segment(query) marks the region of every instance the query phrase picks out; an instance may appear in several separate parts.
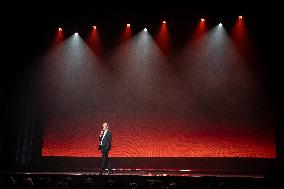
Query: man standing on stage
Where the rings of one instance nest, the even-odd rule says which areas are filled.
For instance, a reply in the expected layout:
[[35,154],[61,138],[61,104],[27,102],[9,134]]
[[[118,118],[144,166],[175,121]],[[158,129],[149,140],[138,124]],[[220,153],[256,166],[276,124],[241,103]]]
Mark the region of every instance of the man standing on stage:
[[109,129],[109,125],[106,121],[104,124],[103,122],[103,129],[100,134],[99,139],[99,148],[97,149],[101,150],[102,156],[102,163],[100,171],[100,173],[101,175],[106,168],[108,170],[108,174],[111,174],[111,163],[110,163],[108,155],[111,148],[112,136],[112,134],[110,130]]

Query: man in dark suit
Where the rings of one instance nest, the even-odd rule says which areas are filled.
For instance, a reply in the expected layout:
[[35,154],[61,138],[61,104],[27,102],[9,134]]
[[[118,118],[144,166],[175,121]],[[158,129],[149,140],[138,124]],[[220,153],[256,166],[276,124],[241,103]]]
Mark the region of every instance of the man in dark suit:
[[105,122],[104,124],[103,122],[103,129],[99,137],[99,148],[97,149],[101,150],[102,156],[102,163],[100,171],[100,173],[101,175],[106,168],[108,170],[108,174],[111,174],[111,163],[110,163],[108,155],[111,148],[112,136],[112,134],[110,130],[109,129],[109,124]]

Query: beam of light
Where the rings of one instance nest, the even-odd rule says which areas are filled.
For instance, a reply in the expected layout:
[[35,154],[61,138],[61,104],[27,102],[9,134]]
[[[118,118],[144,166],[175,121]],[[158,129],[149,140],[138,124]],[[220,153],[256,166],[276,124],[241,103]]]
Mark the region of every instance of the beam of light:
[[238,19],[236,19],[235,23],[231,31],[231,35],[234,42],[236,46],[242,55],[250,62],[253,56],[253,50],[249,35],[246,27],[245,21],[241,15],[241,19],[239,15]]
[[203,19],[202,17],[198,23],[197,27],[195,29],[191,38],[192,41],[198,42],[207,31],[207,26],[204,18]]
[[130,24],[126,24],[126,26],[123,31],[120,37],[120,42],[124,42],[128,40],[132,37],[132,30],[130,26]]
[[[98,59],[80,36],[73,35],[67,39],[56,47],[51,49],[43,58],[39,67],[39,99],[44,130],[45,135],[43,143],[42,154],[47,155],[53,152],[59,153],[65,151],[66,152],[70,149],[81,149],[88,148],[88,144],[94,143],[91,138],[87,137],[90,132],[86,127],[81,127],[75,124],[75,120],[79,120],[87,115],[91,112],[101,99],[98,99],[96,94],[99,93],[109,86],[109,82],[104,83],[97,78],[108,78],[104,75],[108,75]],[[81,144],[75,142],[82,133],[86,138]],[[61,135],[59,144],[56,138]],[[86,123],[86,120],[81,120],[82,125]],[[62,136],[60,132],[66,133]],[[65,131],[69,130],[68,135]],[[73,124],[69,124],[71,120]]]
[[170,40],[170,36],[168,27],[166,23],[166,21],[163,21],[161,25],[160,26],[159,30],[155,36],[156,37],[154,37],[157,42],[157,43],[164,55],[168,56],[170,53],[170,46],[171,48]]
[[59,27],[55,34],[54,40],[53,41],[53,45],[56,45],[60,43],[64,40],[64,33],[61,27]]
[[79,35],[78,32],[74,32],[76,33],[73,35],[78,36]]
[[[202,48],[199,46],[203,44],[204,36],[205,38],[207,31],[208,33],[207,25],[205,21],[203,21],[200,19],[192,34],[190,35],[189,36],[185,45],[186,49],[187,49],[188,53],[198,53],[202,54],[202,51],[196,51]],[[177,69],[179,69],[178,66]]]
[[222,23],[219,23],[218,26],[221,27],[223,26]]
[[144,30],[146,33],[147,29],[148,28],[144,28],[143,32]]
[[[245,60],[238,50],[224,27],[217,26],[206,32],[204,36],[196,43],[190,43],[178,54],[177,62],[179,62],[181,68],[179,74],[184,86],[190,86],[190,89],[185,89],[191,103],[188,105],[192,110],[192,116],[197,115],[203,118],[201,119],[231,125],[227,127],[218,127],[218,132],[215,133],[217,138],[225,133],[229,134],[227,129],[234,131],[234,135],[242,130],[239,134],[239,139],[231,137],[226,138],[227,141],[236,147],[234,152],[243,153],[241,149],[237,147],[245,146],[249,140],[251,148],[260,142],[266,133],[269,139],[265,145],[266,149],[264,154],[259,145],[257,150],[247,156],[254,156],[253,153],[260,155],[258,156],[276,157],[275,145],[271,142],[275,136],[272,129],[273,121],[270,117],[261,116],[264,115],[269,115],[271,111],[269,107],[262,109],[255,108],[263,102],[267,103],[268,99],[265,95],[265,86],[263,86],[262,80],[255,77],[257,70],[252,70],[250,66],[243,64]],[[259,127],[259,119],[262,119],[263,126],[261,126],[263,132],[262,134],[257,131]],[[228,148],[221,153],[231,151],[226,144],[223,149]],[[210,130],[212,128],[206,127]],[[244,135],[240,133],[247,133]],[[258,133],[259,136],[254,135]]]
[[[134,72],[128,74],[133,74],[137,76],[145,74],[150,74],[151,72],[149,67],[154,66],[154,62],[159,60],[155,59],[160,59],[164,61],[164,56],[159,49],[152,37],[148,32],[144,32],[144,30],[134,36],[129,40],[125,43],[122,43],[121,45],[116,48],[115,57],[115,61],[119,60],[118,59],[118,58],[123,60],[123,64],[119,63],[115,63],[118,67],[123,66],[128,66],[124,68],[126,69],[130,69],[130,67],[133,71]],[[142,73],[136,73],[139,69]],[[152,61],[153,63],[151,63],[151,58],[152,56]],[[149,79],[146,76],[147,80]],[[138,79],[138,83],[140,82]]]
[[89,33],[86,41],[89,46],[97,56],[102,56],[103,52],[103,50],[99,34],[99,29],[97,29],[97,26],[93,26],[90,32]]

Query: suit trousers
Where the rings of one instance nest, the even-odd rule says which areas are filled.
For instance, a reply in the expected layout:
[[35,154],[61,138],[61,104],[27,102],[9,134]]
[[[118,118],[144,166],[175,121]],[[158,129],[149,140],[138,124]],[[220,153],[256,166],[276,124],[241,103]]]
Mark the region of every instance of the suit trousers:
[[102,171],[106,169],[110,170],[111,169],[111,165],[108,155],[110,150],[108,149],[102,149],[101,151],[102,155],[102,159],[101,170]]

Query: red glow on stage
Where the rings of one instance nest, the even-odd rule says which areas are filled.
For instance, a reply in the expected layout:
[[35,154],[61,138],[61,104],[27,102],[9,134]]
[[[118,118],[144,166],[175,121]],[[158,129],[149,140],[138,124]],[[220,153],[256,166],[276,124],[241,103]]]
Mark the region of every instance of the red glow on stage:
[[[261,134],[254,130],[254,126],[248,124],[240,125],[237,123],[213,123],[202,121],[190,121],[185,119],[175,118],[160,118],[142,117],[138,119],[129,118],[125,118],[109,121],[112,123],[111,128],[113,135],[112,149],[110,153],[110,157],[238,157],[261,158],[275,158],[276,154],[273,134],[273,130],[267,130]],[[98,137],[101,127],[101,123],[97,120],[92,120],[88,118],[67,118],[63,119],[49,121],[45,126],[42,153],[43,156],[61,156],[84,157],[101,157],[100,151],[97,150],[98,142]]]
[[251,43],[249,39],[248,32],[246,28],[245,21],[242,16],[239,16],[233,28],[232,27],[231,35],[233,40],[236,45],[238,50],[240,50],[241,54],[245,56],[246,58],[250,59],[252,55],[252,48]]
[[92,30],[89,35],[87,41],[87,43],[90,47],[95,53],[95,54],[100,56],[103,53],[101,44],[100,39],[97,28],[97,26],[94,26],[93,25]]
[[155,39],[162,52],[165,54],[163,55],[168,55],[170,52],[170,36],[169,31],[167,26],[166,21],[163,21],[158,32],[155,37]]
[[64,40],[64,36],[63,29],[62,28],[58,28],[58,29],[55,35],[54,42],[53,44],[55,45],[62,42]]
[[124,42],[128,40],[132,37],[132,33],[131,26],[128,22],[128,24],[126,24],[126,26],[124,30],[121,35],[120,40],[120,42]]

